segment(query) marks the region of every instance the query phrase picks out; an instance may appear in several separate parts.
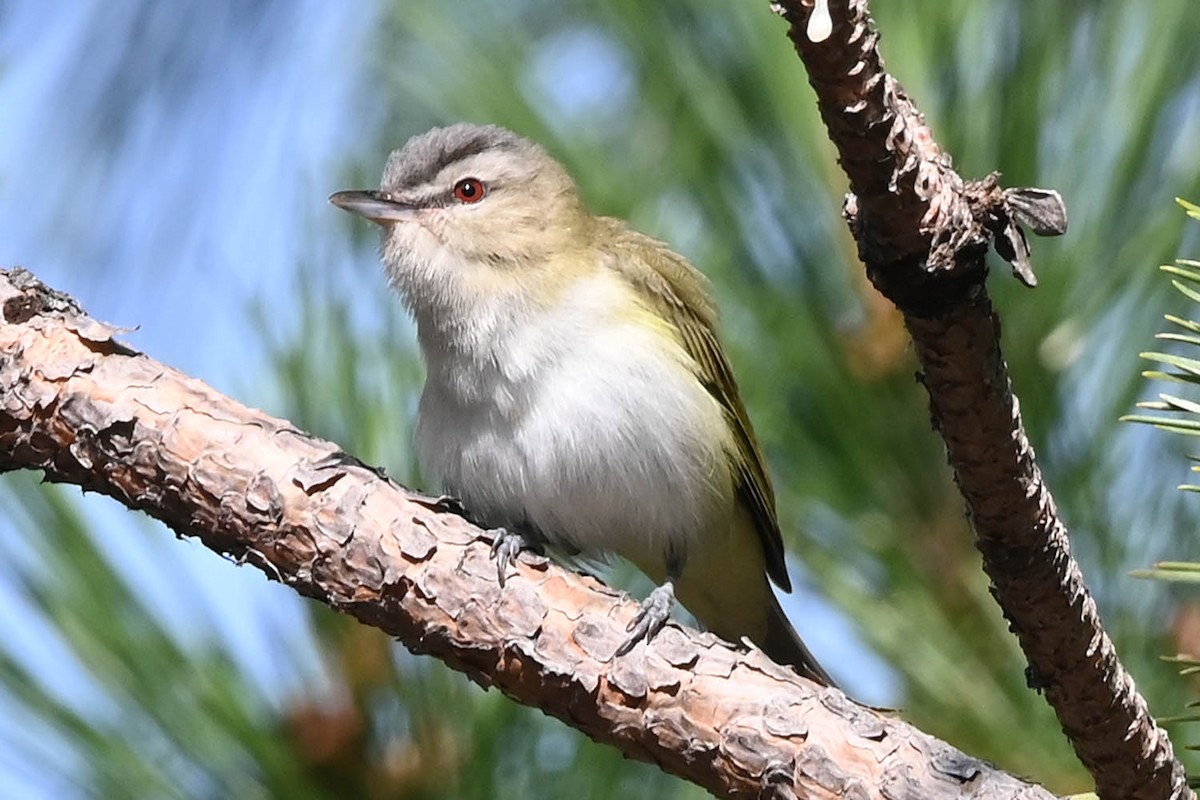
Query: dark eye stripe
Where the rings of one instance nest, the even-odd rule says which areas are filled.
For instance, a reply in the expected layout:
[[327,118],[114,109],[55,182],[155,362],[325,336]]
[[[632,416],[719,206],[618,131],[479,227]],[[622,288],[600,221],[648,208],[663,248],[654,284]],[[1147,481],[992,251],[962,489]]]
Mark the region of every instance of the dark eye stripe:
[[485,129],[475,136],[461,142],[439,154],[433,159],[425,163],[421,169],[405,176],[405,184],[415,186],[434,180],[445,168],[489,150],[516,149],[518,142],[508,140],[513,136],[503,137]]

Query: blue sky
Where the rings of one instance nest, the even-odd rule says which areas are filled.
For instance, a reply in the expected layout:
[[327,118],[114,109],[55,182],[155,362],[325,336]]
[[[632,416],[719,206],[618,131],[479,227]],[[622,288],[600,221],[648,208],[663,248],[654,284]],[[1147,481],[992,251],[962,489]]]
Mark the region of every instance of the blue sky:
[[[98,318],[137,329],[124,336],[132,345],[253,405],[270,404],[270,388],[259,376],[265,355],[246,313],[252,302],[291,297],[302,260],[338,269],[355,257],[344,220],[325,198],[340,186],[366,120],[360,100],[367,38],[381,10],[377,4],[305,2],[80,2],[63,4],[5,3],[0,29],[0,262],[27,267],[53,287],[73,293]],[[192,541],[177,541],[160,527],[100,496],[79,497],[86,516],[97,523],[97,542],[135,591],[185,646],[217,637],[273,702],[320,674],[316,656],[307,641],[302,600],[251,569],[235,569]],[[102,717],[112,709],[53,631],[21,595],[10,570],[0,570],[0,646],[31,666],[55,691]],[[70,764],[71,754],[0,709],[0,784],[24,797],[70,797],[38,764]],[[0,492],[0,550],[6,562],[36,569],[37,560],[16,534],[11,501]],[[285,670],[272,650],[289,652]]]
[[20,1],[0,17],[0,97],[5,135],[0,138],[0,231],[5,243],[3,259],[27,266],[48,282],[81,298],[92,313],[115,323],[141,327],[128,338],[139,347],[228,391],[252,379],[246,348],[245,309],[249,301],[295,279],[301,255],[322,261],[345,256],[343,224],[325,202],[354,153],[355,135],[365,125],[356,93],[363,83],[365,40],[379,10],[373,3],[340,7],[318,2],[211,3],[83,2],[50,6]]

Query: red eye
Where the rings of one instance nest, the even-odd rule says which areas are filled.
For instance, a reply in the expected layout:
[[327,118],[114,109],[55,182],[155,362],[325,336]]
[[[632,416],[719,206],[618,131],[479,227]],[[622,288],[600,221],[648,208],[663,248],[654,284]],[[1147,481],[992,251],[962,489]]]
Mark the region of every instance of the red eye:
[[478,179],[474,178],[465,178],[454,184],[453,193],[455,198],[464,203],[470,204],[479,202],[486,196],[487,190],[486,185]]

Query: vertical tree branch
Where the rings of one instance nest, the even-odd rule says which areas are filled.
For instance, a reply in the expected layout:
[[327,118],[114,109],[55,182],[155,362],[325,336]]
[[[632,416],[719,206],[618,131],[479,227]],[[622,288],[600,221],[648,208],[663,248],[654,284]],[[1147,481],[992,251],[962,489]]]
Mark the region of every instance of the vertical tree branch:
[[963,181],[939,147],[919,111],[884,67],[866,0],[831,0],[832,35],[814,43],[806,33],[812,0],[782,0],[774,6],[791,25],[788,34],[807,69],[825,123],[852,187],[845,210],[870,279],[903,313],[921,365],[935,429],[942,435],[996,598],[1028,658],[1030,685],[1044,691],[1081,761],[1092,774],[1101,798],[1184,798],[1193,796],[1165,731],[1157,726],[1104,630],[1026,436],[999,343],[1000,325],[986,290],[986,250],[992,235],[1002,234],[997,248],[1016,246],[1018,267],[1024,240],[1013,220],[1017,213],[993,176],[974,184]]

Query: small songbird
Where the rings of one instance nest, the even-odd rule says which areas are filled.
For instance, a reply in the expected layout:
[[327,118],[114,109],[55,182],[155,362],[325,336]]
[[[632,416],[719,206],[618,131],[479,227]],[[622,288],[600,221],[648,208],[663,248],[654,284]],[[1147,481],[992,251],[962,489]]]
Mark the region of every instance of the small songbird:
[[414,318],[427,372],[415,434],[421,464],[476,520],[498,528],[496,547],[501,580],[522,544],[545,544],[569,554],[625,556],[659,585],[641,605],[618,656],[656,633],[668,618],[675,596],[706,627],[732,642],[746,636],[774,659],[821,683],[832,684],[783,614],[767,579],[790,592],[772,487],[724,351],[715,332],[716,312],[705,276],[664,244],[587,209],[571,176],[540,145],[500,127],[458,124],[421,133],[389,156],[379,191],[338,191],[331,202],[382,226],[382,257],[388,277]]

